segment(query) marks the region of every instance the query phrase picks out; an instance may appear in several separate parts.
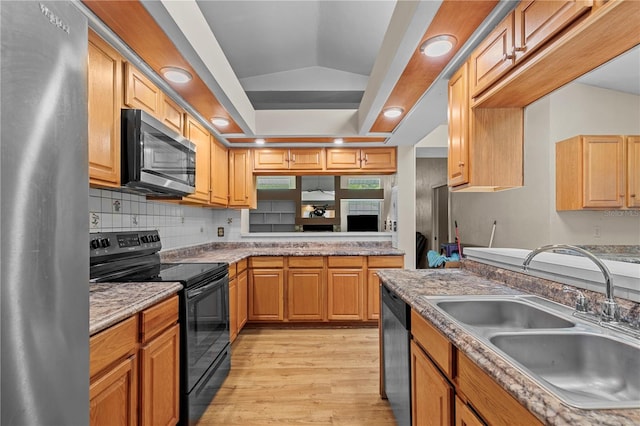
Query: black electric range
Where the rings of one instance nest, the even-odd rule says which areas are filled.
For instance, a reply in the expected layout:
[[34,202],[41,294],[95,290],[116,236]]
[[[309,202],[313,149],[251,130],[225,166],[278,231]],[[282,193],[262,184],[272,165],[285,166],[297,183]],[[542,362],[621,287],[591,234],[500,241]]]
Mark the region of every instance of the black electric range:
[[181,282],[185,288],[179,292],[180,304],[179,322],[180,326],[180,424],[185,425],[195,424],[206,409],[228,374],[230,365],[228,263],[161,263],[159,253],[162,247],[160,236],[156,230],[91,233],[89,242],[90,254],[90,278],[92,282]]

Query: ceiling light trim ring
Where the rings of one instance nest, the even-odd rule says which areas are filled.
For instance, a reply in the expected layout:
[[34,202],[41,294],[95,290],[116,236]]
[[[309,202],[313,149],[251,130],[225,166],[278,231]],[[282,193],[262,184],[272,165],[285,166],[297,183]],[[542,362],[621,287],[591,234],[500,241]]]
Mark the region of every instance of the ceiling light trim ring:
[[445,34],[432,37],[426,40],[421,44],[420,48],[420,52],[424,55],[428,57],[440,57],[450,52],[455,46],[458,40],[453,35]]
[[395,118],[399,117],[404,113],[404,109],[401,107],[389,107],[384,109],[383,110],[383,115],[388,118]]
[[163,67],[160,70],[163,76],[168,80],[172,82],[181,84],[186,83],[192,80],[193,76],[188,71],[178,67],[169,66]]
[[226,127],[230,124],[230,120],[224,117],[212,117],[211,120],[212,124],[216,126],[217,127]]

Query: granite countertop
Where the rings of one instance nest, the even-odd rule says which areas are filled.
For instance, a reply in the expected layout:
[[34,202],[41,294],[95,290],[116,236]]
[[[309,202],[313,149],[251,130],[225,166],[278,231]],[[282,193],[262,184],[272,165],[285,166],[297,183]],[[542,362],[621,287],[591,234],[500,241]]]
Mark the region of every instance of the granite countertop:
[[138,283],[133,282],[129,283],[90,283],[89,319],[89,331],[92,335],[137,313],[176,293],[184,287],[178,282],[144,282]]
[[558,399],[499,356],[495,350],[470,334],[436,309],[421,296],[438,295],[498,295],[531,294],[531,292],[511,287],[502,282],[489,279],[465,269],[400,270],[388,269],[378,271],[380,279],[414,309],[430,322],[458,348],[486,372],[500,385],[545,424],[554,425],[623,425],[640,424],[640,409],[586,410],[565,406]]
[[233,263],[252,256],[367,256],[404,255],[403,251],[391,247],[342,244],[319,244],[307,246],[273,244],[269,247],[248,245],[241,247],[197,247],[193,249],[187,249],[177,250],[160,254],[164,262],[222,262]]

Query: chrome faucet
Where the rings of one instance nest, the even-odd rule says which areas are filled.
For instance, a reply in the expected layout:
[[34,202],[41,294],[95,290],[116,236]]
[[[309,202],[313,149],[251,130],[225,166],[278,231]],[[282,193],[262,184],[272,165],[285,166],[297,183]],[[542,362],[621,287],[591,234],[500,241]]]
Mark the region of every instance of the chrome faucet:
[[584,249],[575,246],[562,244],[556,244],[554,245],[547,245],[537,248],[530,252],[523,262],[522,267],[524,272],[528,271],[528,267],[533,258],[541,252],[550,251],[557,249],[563,249],[573,251],[586,257],[593,261],[603,274],[605,279],[605,299],[602,303],[600,320],[604,322],[618,322],[620,318],[619,308],[613,297],[614,287],[610,271],[606,265],[598,258],[588,251]]

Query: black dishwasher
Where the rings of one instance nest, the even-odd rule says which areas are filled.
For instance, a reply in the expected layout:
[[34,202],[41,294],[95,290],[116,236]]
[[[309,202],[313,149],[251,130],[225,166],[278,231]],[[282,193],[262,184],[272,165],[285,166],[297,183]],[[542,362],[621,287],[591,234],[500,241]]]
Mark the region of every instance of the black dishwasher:
[[397,422],[398,426],[411,426],[411,394],[410,371],[410,307],[385,285],[381,286],[383,351],[384,369],[384,386],[385,392]]

